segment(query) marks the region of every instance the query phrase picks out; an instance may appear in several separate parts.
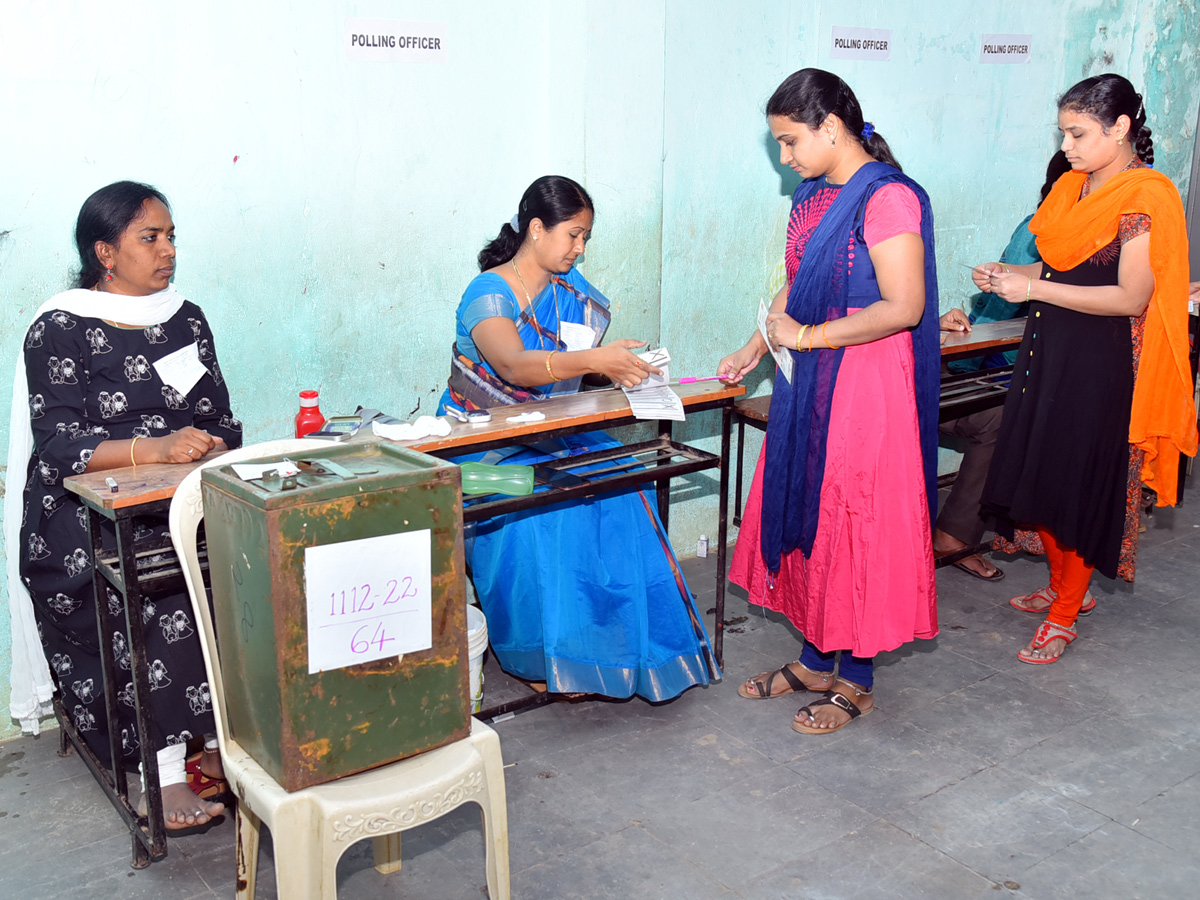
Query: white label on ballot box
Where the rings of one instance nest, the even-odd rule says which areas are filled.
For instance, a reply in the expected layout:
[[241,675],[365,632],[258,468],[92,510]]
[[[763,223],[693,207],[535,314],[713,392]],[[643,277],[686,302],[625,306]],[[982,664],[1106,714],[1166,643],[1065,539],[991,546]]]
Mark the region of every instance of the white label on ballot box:
[[422,530],[309,547],[305,551],[305,578],[307,609],[309,674],[331,670],[432,648],[431,561],[431,530]]

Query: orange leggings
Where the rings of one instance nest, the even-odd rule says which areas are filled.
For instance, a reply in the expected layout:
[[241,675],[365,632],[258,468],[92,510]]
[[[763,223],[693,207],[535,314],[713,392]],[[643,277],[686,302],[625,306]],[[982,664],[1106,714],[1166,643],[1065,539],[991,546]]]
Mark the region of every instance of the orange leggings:
[[1079,614],[1094,567],[1087,565],[1075,550],[1064,546],[1047,530],[1039,528],[1037,531],[1042,540],[1051,568],[1050,588],[1055,596],[1045,618],[1056,624],[1066,627],[1073,626]]

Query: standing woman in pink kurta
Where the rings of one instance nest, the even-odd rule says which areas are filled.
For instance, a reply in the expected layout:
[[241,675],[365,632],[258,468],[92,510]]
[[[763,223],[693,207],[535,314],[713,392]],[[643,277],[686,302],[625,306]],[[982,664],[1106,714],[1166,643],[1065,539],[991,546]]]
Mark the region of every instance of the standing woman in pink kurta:
[[873,657],[917,638],[933,638],[937,632],[929,511],[935,500],[939,348],[937,294],[930,206],[925,190],[903,174],[882,137],[865,121],[854,93],[839,77],[819,69],[804,69],[785,79],[767,104],[768,125],[781,148],[780,159],[805,179],[795,192],[786,245],[788,284],[774,299],[768,319],[769,348],[759,333],[721,362],[718,372],[737,382],[776,347],[793,356],[793,379],[776,376],[767,431],[733,560],[730,579],[748,589],[751,602],[784,613],[806,638],[799,660],[740,685],[739,694],[754,700],[810,691],[823,695],[797,712],[792,728],[810,734],[829,734],[873,708]]

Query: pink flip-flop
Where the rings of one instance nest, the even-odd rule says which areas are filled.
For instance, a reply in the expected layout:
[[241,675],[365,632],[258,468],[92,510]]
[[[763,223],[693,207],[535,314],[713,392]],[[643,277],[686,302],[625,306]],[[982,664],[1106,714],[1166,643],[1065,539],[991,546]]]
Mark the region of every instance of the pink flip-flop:
[[[1047,619],[1039,626],[1031,645],[1033,651],[1037,652],[1047,647],[1050,642],[1057,639],[1063,639],[1068,647],[1079,635],[1074,627],[1065,627],[1052,622]],[[1035,656],[1022,649],[1017,654],[1019,659],[1023,662],[1031,664],[1050,664],[1058,661],[1062,654],[1056,657],[1045,657]]]
[[[1011,606],[1019,611],[1034,614],[1045,614],[1049,607],[1036,609],[1021,605],[1021,603],[1042,598],[1051,604],[1056,597],[1048,585],[1047,586],[1030,594],[1011,598],[1009,602]],[[1096,600],[1089,589],[1085,594],[1082,606],[1078,614],[1082,616],[1088,615],[1096,608]]]

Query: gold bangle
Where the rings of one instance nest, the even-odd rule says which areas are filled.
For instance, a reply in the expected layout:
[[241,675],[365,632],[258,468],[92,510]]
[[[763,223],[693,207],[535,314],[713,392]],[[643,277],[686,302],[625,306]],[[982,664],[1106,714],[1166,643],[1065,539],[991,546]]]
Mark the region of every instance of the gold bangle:
[[828,319],[822,326],[822,337],[823,341],[827,344],[828,348],[834,350],[840,349],[839,347],[835,347],[828,339],[825,333],[825,329],[828,323]]
[[1026,302],[1031,301],[1032,281],[1032,277],[1030,276],[1028,281]]
[[551,350],[545,359],[545,367],[553,383],[560,381],[560,378],[556,376],[552,369],[551,364],[552,357],[559,351],[557,350]]
[[137,440],[141,439],[142,435],[135,435],[131,441],[130,452],[131,464],[134,468],[137,465],[134,450]]
[[805,331],[810,326],[802,324],[799,329],[796,341],[796,352],[802,352],[801,342]]

